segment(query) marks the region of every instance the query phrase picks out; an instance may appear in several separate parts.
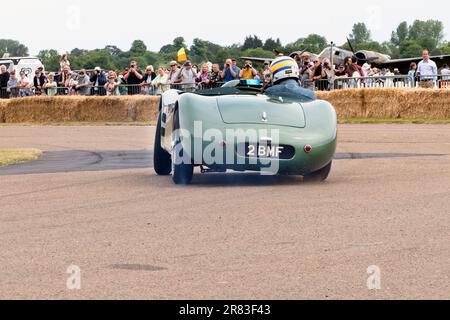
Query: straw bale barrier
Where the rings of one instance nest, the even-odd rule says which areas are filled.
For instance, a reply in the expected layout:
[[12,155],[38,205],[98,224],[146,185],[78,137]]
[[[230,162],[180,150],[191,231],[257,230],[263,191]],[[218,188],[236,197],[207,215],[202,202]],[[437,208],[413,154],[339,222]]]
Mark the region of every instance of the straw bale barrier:
[[328,101],[333,104],[337,111],[339,118],[369,118],[416,119],[420,118],[425,119],[434,119],[439,120],[450,119],[450,90],[404,89],[392,89],[385,88],[381,89],[357,89],[337,90],[329,92],[318,92],[318,98]]
[[11,123],[30,123],[73,122],[130,122],[141,121],[155,122],[157,114],[159,102],[159,97],[143,96],[107,97],[92,97],[70,96],[64,97],[60,96],[58,97],[31,97],[6,100],[0,100],[0,122]]
[[[0,123],[25,123],[78,122],[144,122],[155,123],[160,98],[150,96],[96,97],[66,96],[68,97],[34,97],[4,100],[0,100]],[[351,118],[434,119],[439,120],[450,119],[450,90],[402,89],[349,89],[317,93],[319,99],[327,100],[335,106],[339,118]]]

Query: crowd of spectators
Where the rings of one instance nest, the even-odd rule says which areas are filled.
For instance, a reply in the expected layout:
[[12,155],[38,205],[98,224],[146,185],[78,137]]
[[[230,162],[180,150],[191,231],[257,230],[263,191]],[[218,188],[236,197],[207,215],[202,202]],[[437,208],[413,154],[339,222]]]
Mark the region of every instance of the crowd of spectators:
[[[258,79],[265,84],[270,81],[270,61],[265,61],[263,67],[259,70],[253,66],[252,61],[245,61],[241,69],[238,65],[236,59],[226,59],[222,68],[217,64],[210,62],[203,63],[200,67],[188,61],[180,64],[176,61],[171,61],[168,69],[162,66],[155,70],[151,64],[142,71],[135,60],[131,61],[129,67],[122,71],[116,70],[106,71],[98,67],[92,70],[82,69],[76,72],[72,70],[68,55],[62,55],[60,62],[60,72],[45,74],[42,67],[36,70],[33,78],[28,77],[23,70],[17,75],[14,71],[8,72],[4,65],[0,66],[0,78],[1,98],[41,95],[51,96],[60,95],[79,95],[83,96],[94,95],[102,96],[119,95],[160,95],[171,88],[175,88],[187,91],[193,91],[200,88],[213,88],[235,79]],[[399,81],[407,82],[409,87],[414,87],[417,80],[420,87],[429,88],[433,86],[436,80],[437,72],[436,64],[430,60],[428,50],[423,51],[423,60],[417,65],[412,62],[408,75],[401,75],[398,69],[386,68],[380,69],[373,67],[369,60],[360,66],[356,57],[347,57],[343,64],[333,65],[329,59],[312,58],[308,53],[293,56],[299,67],[301,85],[312,90],[325,90],[372,85],[393,86]],[[450,71],[448,66],[444,65],[441,74],[442,80],[450,81]]]

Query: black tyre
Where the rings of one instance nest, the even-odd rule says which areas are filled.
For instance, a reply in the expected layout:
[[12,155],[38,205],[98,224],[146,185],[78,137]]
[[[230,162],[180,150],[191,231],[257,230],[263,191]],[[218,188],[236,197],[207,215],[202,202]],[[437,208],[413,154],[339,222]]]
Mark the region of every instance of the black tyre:
[[174,183],[178,185],[188,185],[192,181],[193,175],[194,166],[191,162],[187,163],[183,162],[183,157],[184,151],[178,136],[176,136],[176,131],[180,128],[179,119],[179,114],[177,109],[174,113],[173,126],[173,131],[175,135],[172,137],[174,141],[174,146],[172,152],[172,178]]
[[328,177],[331,170],[332,164],[332,162],[331,162],[323,168],[319,170],[306,175],[305,174],[303,178],[305,182],[321,182],[325,181]]
[[174,183],[178,185],[188,185],[192,181],[194,168],[193,164],[189,163],[184,163],[182,159],[183,159],[183,149],[179,149],[181,146],[179,141],[177,143],[173,150],[172,156],[173,160],[172,165],[172,178]]
[[154,168],[155,172],[159,175],[169,175],[172,170],[172,163],[170,154],[161,147],[161,114],[160,112],[158,119],[155,137],[154,146],[154,155],[153,159],[154,163]]

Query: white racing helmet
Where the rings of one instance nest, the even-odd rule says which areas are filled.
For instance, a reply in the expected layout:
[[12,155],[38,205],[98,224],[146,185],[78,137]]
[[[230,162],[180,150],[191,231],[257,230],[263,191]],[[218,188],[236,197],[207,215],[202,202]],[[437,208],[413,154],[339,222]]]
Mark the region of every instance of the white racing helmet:
[[300,71],[297,62],[293,58],[286,56],[282,56],[277,58],[270,64],[270,71],[272,83],[275,83],[283,79],[291,78],[295,79],[299,79]]

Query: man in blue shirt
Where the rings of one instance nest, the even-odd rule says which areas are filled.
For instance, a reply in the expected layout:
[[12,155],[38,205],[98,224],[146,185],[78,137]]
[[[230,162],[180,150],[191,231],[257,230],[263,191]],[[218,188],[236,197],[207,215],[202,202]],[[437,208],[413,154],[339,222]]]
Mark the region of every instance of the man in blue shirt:
[[418,85],[422,88],[433,88],[437,79],[438,71],[436,63],[430,60],[429,51],[428,49],[424,49],[422,55],[423,59],[418,65],[417,69],[417,73],[420,81]]
[[238,79],[239,75],[239,71],[237,67],[235,66],[233,66],[232,61],[231,59],[227,59],[224,66],[222,73],[222,78],[224,82],[227,82]]

